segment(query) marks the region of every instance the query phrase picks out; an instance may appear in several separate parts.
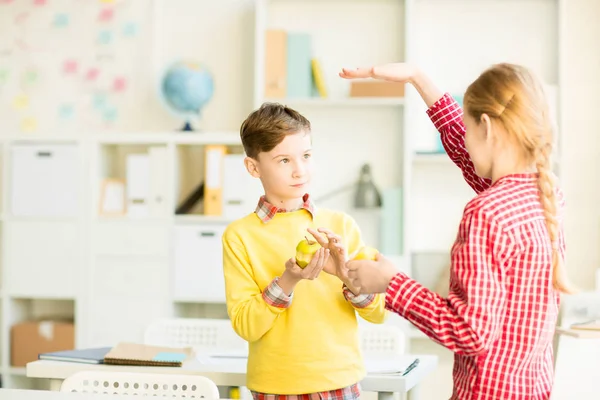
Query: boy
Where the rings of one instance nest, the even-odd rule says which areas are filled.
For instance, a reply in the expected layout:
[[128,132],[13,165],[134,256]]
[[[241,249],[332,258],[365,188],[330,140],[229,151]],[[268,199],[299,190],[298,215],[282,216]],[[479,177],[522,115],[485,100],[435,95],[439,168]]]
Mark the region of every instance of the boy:
[[[250,175],[261,180],[264,190],[255,212],[230,224],[223,235],[223,262],[228,313],[235,331],[249,343],[247,385],[256,399],[273,399],[287,395],[318,394],[321,398],[354,399],[360,396],[358,383],[365,374],[359,346],[356,313],[366,320],[375,323],[383,323],[386,316],[383,297],[379,295],[355,295],[347,277],[344,257],[338,257],[337,249],[342,245],[345,252],[353,253],[363,246],[359,229],[352,218],[340,212],[316,209],[307,192],[312,172],[310,122],[296,111],[282,105],[266,103],[248,116],[241,126],[241,139],[246,154],[245,165]],[[319,236],[316,230],[324,226],[327,239],[320,237],[318,241],[326,246],[317,252],[308,266],[302,269],[295,262],[296,245],[311,234]]]

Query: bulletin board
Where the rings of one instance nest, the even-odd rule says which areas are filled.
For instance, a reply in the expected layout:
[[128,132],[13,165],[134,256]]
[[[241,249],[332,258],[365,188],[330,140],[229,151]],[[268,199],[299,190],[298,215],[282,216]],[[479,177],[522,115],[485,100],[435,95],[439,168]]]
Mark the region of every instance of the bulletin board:
[[152,0],[0,0],[0,134],[52,133],[94,131],[117,126],[134,105],[136,92],[148,77],[148,64],[151,59],[152,37],[149,27],[152,19]]

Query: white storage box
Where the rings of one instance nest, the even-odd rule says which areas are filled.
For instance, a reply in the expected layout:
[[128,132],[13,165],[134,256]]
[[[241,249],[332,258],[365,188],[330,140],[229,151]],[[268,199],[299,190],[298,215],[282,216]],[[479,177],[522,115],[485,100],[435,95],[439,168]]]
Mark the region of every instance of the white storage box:
[[175,227],[174,248],[174,285],[174,298],[179,301],[191,301],[211,303],[221,303],[225,301],[225,289],[223,271],[222,244],[221,239],[226,226],[222,224],[204,224],[200,226],[192,225],[184,225]]
[[10,211],[13,216],[26,217],[74,217],[78,215],[78,205],[79,189],[78,178],[80,169],[78,159],[78,148],[76,144],[53,144],[49,145],[35,144],[19,144],[11,146],[10,191]]

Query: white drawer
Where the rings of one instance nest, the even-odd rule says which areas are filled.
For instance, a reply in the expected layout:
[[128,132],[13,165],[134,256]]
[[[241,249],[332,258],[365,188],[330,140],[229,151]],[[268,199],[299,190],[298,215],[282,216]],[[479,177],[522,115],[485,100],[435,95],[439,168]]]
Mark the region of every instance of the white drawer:
[[113,222],[105,221],[97,224],[93,238],[92,237],[96,255],[117,255],[140,256],[168,256],[168,228],[161,224],[130,222]]
[[194,300],[199,302],[216,303],[225,301],[225,291],[222,261],[222,246],[221,239],[226,225],[214,224],[204,224],[197,226],[177,226],[174,230],[174,293],[175,300]]

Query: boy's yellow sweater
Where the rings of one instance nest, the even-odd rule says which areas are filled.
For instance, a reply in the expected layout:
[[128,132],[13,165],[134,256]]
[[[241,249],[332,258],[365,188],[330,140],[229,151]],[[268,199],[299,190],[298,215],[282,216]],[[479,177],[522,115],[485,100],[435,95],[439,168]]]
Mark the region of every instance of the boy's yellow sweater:
[[359,229],[352,218],[343,213],[319,209],[315,211],[314,220],[312,214],[304,208],[296,211],[275,214],[273,219],[265,223],[254,213],[230,224],[223,235],[224,272],[228,313],[235,331],[249,343],[247,387],[254,391],[273,394],[296,394],[320,392],[346,387],[360,381],[365,373],[359,345],[356,313],[372,323],[383,323],[386,315],[383,295],[377,295],[372,303],[363,308],[356,308],[343,296],[342,283],[337,277],[322,272],[315,281],[301,280],[295,288],[289,308],[280,308],[266,304],[261,292],[277,277],[282,275],[286,261],[294,256],[297,243],[308,235],[307,228],[327,228],[342,236],[349,254],[363,246]]

